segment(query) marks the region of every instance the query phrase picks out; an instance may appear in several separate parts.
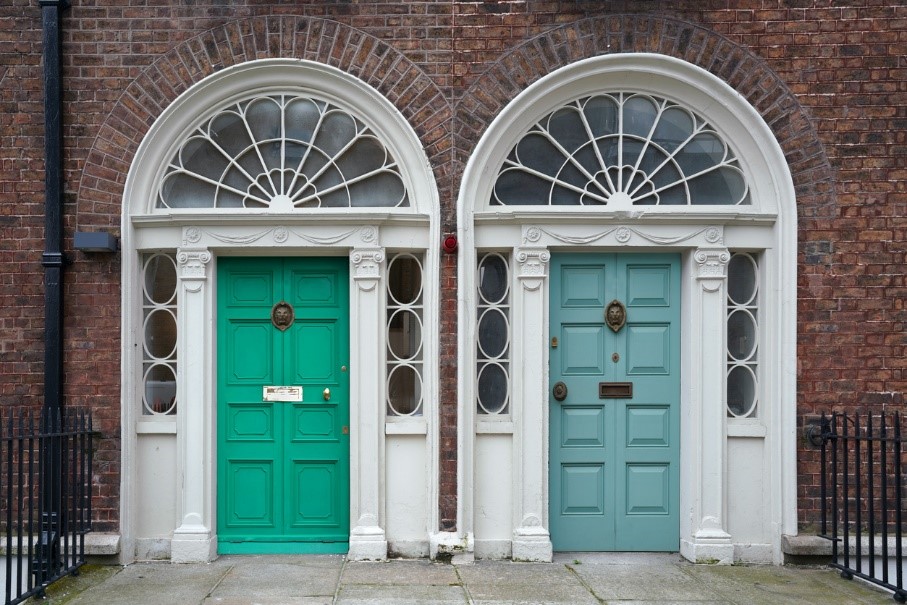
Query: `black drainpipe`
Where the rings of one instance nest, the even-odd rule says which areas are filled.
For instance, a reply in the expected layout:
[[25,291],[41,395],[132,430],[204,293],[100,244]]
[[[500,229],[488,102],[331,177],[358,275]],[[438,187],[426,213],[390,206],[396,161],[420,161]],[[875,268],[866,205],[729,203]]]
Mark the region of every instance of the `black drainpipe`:
[[[61,63],[61,12],[69,6],[68,0],[38,0],[42,10],[44,81],[45,144],[45,248],[42,258],[45,281],[45,353],[44,406],[45,430],[59,427],[58,419],[63,410],[63,277],[64,258],[62,250],[63,233],[62,216],[63,203],[62,90]],[[45,439],[42,455],[43,471],[41,490],[42,526],[41,545],[43,569],[35,569],[36,576],[45,575],[59,563],[59,535],[62,498],[62,452],[58,439]]]

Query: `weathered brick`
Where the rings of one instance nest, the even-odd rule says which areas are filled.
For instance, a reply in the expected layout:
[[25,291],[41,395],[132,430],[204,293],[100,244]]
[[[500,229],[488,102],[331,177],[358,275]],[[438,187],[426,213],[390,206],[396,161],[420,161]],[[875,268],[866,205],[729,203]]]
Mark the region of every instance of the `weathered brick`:
[[[384,92],[415,127],[438,179],[443,231],[456,231],[456,198],[464,165],[489,123],[517,94],[553,70],[587,56],[625,52],[657,52],[689,61],[723,78],[754,106],[772,129],[790,163],[799,213],[798,322],[798,422],[806,415],[840,406],[904,406],[903,398],[887,400],[880,393],[902,393],[907,369],[907,286],[903,277],[907,260],[907,108],[903,58],[907,44],[907,15],[901,3],[876,3],[858,8],[791,3],[769,8],[753,0],[718,9],[696,3],[590,1],[335,3],[231,2],[228,7],[207,3],[145,5],[123,0],[107,0],[91,5],[74,3],[64,18],[67,239],[74,230],[119,227],[125,173],[146,131],[167,105],[206,75],[244,61],[272,57],[292,57],[334,64]],[[42,369],[43,128],[40,12],[28,0],[9,0],[0,9],[0,405],[41,404]],[[97,530],[118,527],[119,450],[119,384],[119,259],[89,263],[79,259],[67,272],[67,398],[97,408],[101,425],[94,506]],[[443,256],[441,270],[442,346],[439,362],[442,467],[439,506],[442,529],[456,528],[457,367],[456,335],[457,256]],[[800,522],[806,526],[817,523],[815,454],[800,443]]]

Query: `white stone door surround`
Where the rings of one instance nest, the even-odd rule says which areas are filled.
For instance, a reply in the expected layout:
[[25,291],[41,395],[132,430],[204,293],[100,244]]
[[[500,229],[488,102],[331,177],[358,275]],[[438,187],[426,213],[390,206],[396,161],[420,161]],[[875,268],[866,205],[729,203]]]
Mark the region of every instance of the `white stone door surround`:
[[[437,359],[438,258],[439,224],[438,195],[433,175],[416,133],[391,103],[362,81],[333,67],[307,61],[270,59],[236,65],[213,74],[186,91],[160,115],[140,146],[127,177],[122,226],[123,270],[123,303],[121,527],[124,563],[134,559],[136,508],[154,503],[139,503],[136,472],[137,437],[147,434],[175,434],[176,464],[172,488],[176,509],[169,549],[172,562],[206,562],[217,557],[216,516],[216,288],[216,258],[226,255],[292,256],[345,256],[350,260],[350,390],[350,559],[386,559],[385,460],[386,371],[385,286],[388,251],[400,248],[424,255],[426,359]],[[254,92],[313,94],[363,119],[396,160],[411,203],[407,207],[290,209],[274,207],[260,210],[211,208],[187,209],[159,208],[155,198],[163,171],[185,133],[207,119],[218,107]],[[176,416],[154,418],[140,414],[142,380],[141,354],[134,345],[142,332],[140,254],[160,250],[176,254],[178,274],[177,334],[180,360],[176,377],[178,409]],[[423,425],[433,478],[437,478],[436,409],[437,378],[432,364],[426,364],[423,390],[426,403]],[[437,479],[426,489],[437,501]]]
[[[718,78],[686,62],[654,54],[618,54],[583,60],[544,77],[527,88],[502,111],[480,141],[465,171],[458,207],[462,253],[460,261],[460,429],[459,528],[478,551],[484,536],[475,534],[478,497],[485,511],[496,502],[510,506],[511,538],[488,546],[489,557],[508,552],[516,560],[548,561],[553,557],[548,527],[548,260],[556,251],[679,252],[682,256],[682,322],[680,552],[689,560],[731,563],[739,546],[729,529],[727,435],[761,435],[767,443],[770,534],[761,557],[780,563],[781,534],[796,534],[795,392],[796,213],[792,180],[781,149],[765,122],[741,96]],[[707,117],[711,125],[732,145],[750,184],[751,206],[491,206],[489,202],[497,170],[517,139],[532,123],[566,102],[601,91],[635,91],[664,97]],[[765,281],[762,353],[762,406],[757,426],[729,423],[725,406],[726,344],[726,272],[731,250],[752,250],[761,255]],[[476,413],[476,251],[496,251],[511,257],[511,411],[499,421]],[[510,436],[510,483],[478,494],[476,467],[489,461],[478,459],[477,440],[490,434]]]

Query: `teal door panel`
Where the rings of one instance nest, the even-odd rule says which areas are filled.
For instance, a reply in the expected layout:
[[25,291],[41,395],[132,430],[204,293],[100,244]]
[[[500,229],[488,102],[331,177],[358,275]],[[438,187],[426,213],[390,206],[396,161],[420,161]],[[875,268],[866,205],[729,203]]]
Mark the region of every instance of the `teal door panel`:
[[[559,402],[549,395],[550,417],[549,461],[550,526],[554,549],[585,551],[676,551],[679,547],[679,438],[680,264],[677,255],[619,254],[561,254],[552,256],[550,302],[551,337],[557,337],[559,346],[550,348],[550,386],[563,381],[567,386],[567,398]],[[626,323],[616,334],[605,322],[605,309],[612,300],[623,302],[627,311]],[[632,383],[632,396],[602,399],[599,390],[600,383]]]
[[[221,258],[218,263],[218,537],[220,553],[306,553],[347,552],[349,525],[349,378],[341,368],[349,365],[348,266],[346,258]],[[263,402],[264,386],[290,386],[302,388],[302,401]],[[281,300],[293,306],[294,321],[284,332],[271,324],[271,309]]]

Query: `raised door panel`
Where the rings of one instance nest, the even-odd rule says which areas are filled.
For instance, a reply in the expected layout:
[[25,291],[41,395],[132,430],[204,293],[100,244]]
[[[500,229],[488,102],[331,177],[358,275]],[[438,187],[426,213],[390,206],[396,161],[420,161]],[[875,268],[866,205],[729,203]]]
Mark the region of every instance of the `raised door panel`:
[[234,309],[240,309],[244,307],[269,307],[273,304],[272,300],[275,290],[275,280],[273,271],[242,267],[230,272],[227,276],[225,285],[221,290],[225,299],[220,302]]
[[264,531],[270,533],[276,528],[275,522],[274,497],[275,488],[274,463],[270,460],[230,460],[225,462],[226,469],[223,475],[226,482],[225,489],[226,497],[224,511],[226,517],[222,521],[227,528],[242,530],[254,530],[257,535]]
[[292,409],[293,417],[290,422],[294,431],[290,437],[291,441],[300,443],[304,442],[335,443],[339,441],[339,421],[336,406],[317,404],[305,404],[303,405],[294,405]]
[[650,264],[638,264],[632,263],[627,265],[626,270],[627,280],[626,299],[625,303],[628,308],[637,307],[669,307],[672,303],[672,265]]
[[274,442],[275,421],[274,416],[274,402],[235,402],[230,404],[221,422],[225,423],[224,431],[227,440],[237,442],[243,441]]
[[600,517],[605,514],[605,464],[562,464],[561,469],[561,515],[592,515]]
[[336,361],[338,357],[339,337],[336,322],[332,320],[297,320],[289,331],[290,346],[288,364],[289,379],[294,384],[307,385],[337,384],[339,371]]
[[229,385],[254,384],[275,384],[275,374],[273,361],[274,337],[274,328],[269,323],[230,319],[226,329],[226,356],[224,360],[227,364],[226,379]]
[[627,405],[626,410],[626,427],[625,434],[627,447],[668,447],[671,443],[671,425],[670,406],[664,405]]
[[292,291],[291,302],[298,311],[303,311],[307,308],[315,308],[321,313],[325,307],[338,308],[340,303],[337,282],[338,274],[323,272],[305,272],[297,270],[291,273],[292,285]]
[[669,375],[671,371],[672,343],[672,332],[670,323],[643,323],[632,322],[625,327],[626,357],[626,374],[633,376],[656,375]]
[[601,309],[607,304],[605,288],[606,268],[604,264],[575,265],[564,264],[560,269],[560,277],[561,289],[560,298],[561,306],[567,308],[586,308]]
[[564,406],[560,407],[561,417],[561,440],[560,444],[562,448],[600,448],[605,446],[605,416],[603,407],[599,405],[593,406]]
[[341,477],[337,461],[294,460],[291,466],[289,480],[291,487],[288,493],[292,496],[288,500],[288,518],[293,527],[304,528],[309,531],[312,537],[330,537],[337,532],[341,525],[340,513],[343,509],[339,501],[344,491],[339,484]]
[[605,370],[605,326],[567,324],[563,324],[561,330],[561,342],[559,354],[561,365],[561,374],[566,375],[587,375],[598,376],[603,374]]
[[666,515],[671,511],[669,489],[670,485],[668,464],[639,464],[634,463],[626,465],[626,510],[628,515]]

